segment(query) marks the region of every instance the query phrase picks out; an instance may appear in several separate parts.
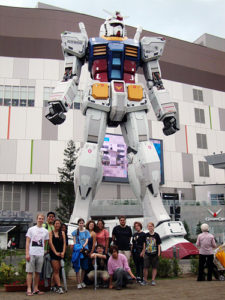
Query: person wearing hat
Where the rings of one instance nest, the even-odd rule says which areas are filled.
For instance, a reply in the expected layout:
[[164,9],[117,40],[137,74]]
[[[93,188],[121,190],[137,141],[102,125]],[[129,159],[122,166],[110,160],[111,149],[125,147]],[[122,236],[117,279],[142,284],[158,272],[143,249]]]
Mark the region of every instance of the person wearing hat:
[[209,228],[208,224],[203,224],[202,223],[201,228],[202,233],[198,235],[197,242],[196,244],[199,249],[199,265],[198,276],[197,281],[204,281],[205,279],[204,269],[205,265],[206,264],[208,271],[207,276],[207,280],[210,281],[212,280],[213,264],[214,252],[213,248],[217,248],[216,243],[213,235],[209,233]]

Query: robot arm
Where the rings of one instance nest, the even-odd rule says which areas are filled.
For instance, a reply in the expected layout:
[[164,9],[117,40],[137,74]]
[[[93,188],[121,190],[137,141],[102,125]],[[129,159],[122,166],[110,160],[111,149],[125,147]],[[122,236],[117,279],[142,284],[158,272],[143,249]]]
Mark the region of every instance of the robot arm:
[[154,111],[156,116],[159,121],[163,121],[164,125],[163,131],[165,135],[170,135],[174,133],[178,130],[177,125],[175,114],[176,114],[176,109],[174,103],[170,102],[169,93],[165,89],[161,77],[161,73],[158,59],[162,55],[165,45],[165,39],[158,37],[144,37],[141,39],[142,57],[143,65],[143,69],[146,81],[147,81],[148,95]]
[[62,44],[62,50],[64,55],[65,63],[65,71],[62,82],[58,82],[51,96],[47,109],[45,117],[55,125],[60,124],[64,122],[66,118],[65,114],[71,106],[78,91],[78,86],[81,72],[81,68],[84,63],[85,59],[88,40],[88,37],[83,23],[79,23],[81,33],[75,33],[67,31],[61,34]]

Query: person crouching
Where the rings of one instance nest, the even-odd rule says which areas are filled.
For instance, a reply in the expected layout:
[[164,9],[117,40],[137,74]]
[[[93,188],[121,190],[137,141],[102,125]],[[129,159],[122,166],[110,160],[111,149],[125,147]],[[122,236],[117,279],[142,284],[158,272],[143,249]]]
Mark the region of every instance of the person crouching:
[[115,283],[115,287],[117,290],[121,290],[122,288],[126,286],[130,279],[136,279],[136,278],[132,272],[128,264],[128,261],[125,255],[123,254],[118,253],[118,247],[114,245],[110,247],[110,251],[111,255],[108,262],[108,271],[110,278],[109,284],[109,288],[111,289],[113,288],[113,284],[112,283],[114,279]]

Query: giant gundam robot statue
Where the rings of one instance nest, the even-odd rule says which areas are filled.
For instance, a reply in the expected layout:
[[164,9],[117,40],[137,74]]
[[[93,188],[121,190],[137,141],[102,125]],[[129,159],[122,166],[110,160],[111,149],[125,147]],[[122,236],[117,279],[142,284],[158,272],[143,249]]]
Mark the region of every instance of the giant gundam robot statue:
[[[50,99],[46,114],[47,119],[56,125],[63,123],[66,118],[65,114],[73,103],[78,91],[78,86],[82,67],[87,61],[91,79],[84,92],[81,106],[82,112],[86,117],[86,125],[84,135],[84,146],[80,152],[75,171],[75,183],[76,199],[70,223],[76,223],[79,217],[90,218],[90,205],[94,198],[98,187],[102,180],[101,148],[104,140],[107,126],[116,127],[120,125],[124,139],[127,145],[128,171],[129,181],[135,195],[142,203],[145,223],[152,220],[157,226],[157,231],[164,241],[165,249],[188,242],[182,238],[186,232],[181,222],[172,222],[164,207],[159,193],[160,171],[160,161],[154,146],[150,140],[147,116],[150,102],[158,120],[164,123],[163,133],[167,136],[173,134],[178,130],[176,119],[176,109],[163,85],[159,63],[159,59],[162,55],[165,45],[165,39],[161,37],[144,37],[140,39],[142,28],[138,28],[133,39],[127,38],[123,17],[117,12],[105,20],[101,27],[99,37],[88,38],[84,24],[79,22],[80,32],[70,32],[66,31],[61,35],[62,41],[62,48],[65,60],[65,73],[62,81],[58,83]],[[137,78],[136,73],[139,67],[143,68],[147,89],[141,84],[136,82]]]

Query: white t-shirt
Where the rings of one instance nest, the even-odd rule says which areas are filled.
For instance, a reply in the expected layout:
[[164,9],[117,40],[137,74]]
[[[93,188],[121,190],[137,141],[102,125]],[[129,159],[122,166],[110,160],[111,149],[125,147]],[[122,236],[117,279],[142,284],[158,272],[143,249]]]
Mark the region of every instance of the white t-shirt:
[[44,242],[45,240],[49,240],[49,235],[48,230],[42,227],[38,227],[37,225],[34,226],[29,228],[27,232],[26,236],[30,238],[29,255],[33,255],[42,256],[44,255]]

